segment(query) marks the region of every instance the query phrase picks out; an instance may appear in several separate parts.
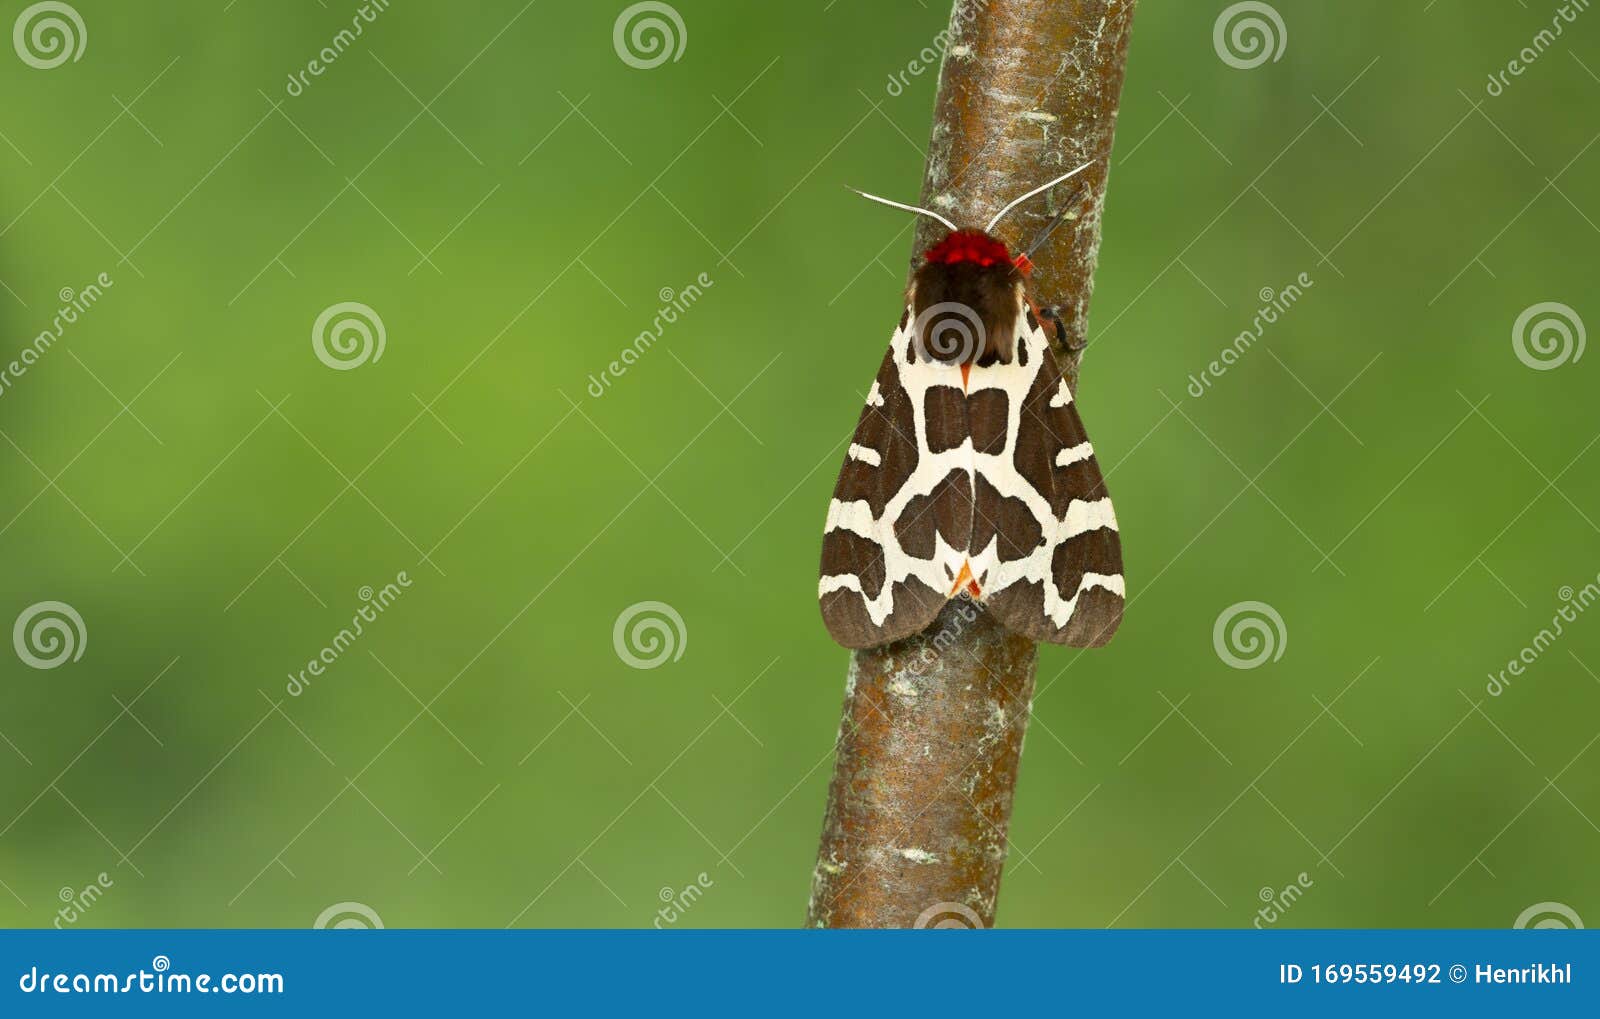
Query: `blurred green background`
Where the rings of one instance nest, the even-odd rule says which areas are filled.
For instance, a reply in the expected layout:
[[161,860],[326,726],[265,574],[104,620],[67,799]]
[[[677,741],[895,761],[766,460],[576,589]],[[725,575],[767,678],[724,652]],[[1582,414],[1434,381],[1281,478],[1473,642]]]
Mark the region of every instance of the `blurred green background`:
[[[102,272],[114,285],[0,395],[0,586],[4,629],[46,600],[70,604],[88,632],[81,659],[42,670],[0,654],[0,923],[44,927],[103,872],[111,885],[73,921],[82,926],[311,926],[330,906],[364,903],[389,926],[650,926],[667,895],[706,876],[677,926],[794,926],[803,918],[848,656],[827,640],[814,603],[820,527],[848,433],[897,315],[910,231],[906,217],[847,197],[842,182],[910,200],[917,194],[936,73],[887,87],[945,25],[943,2],[676,3],[683,52],[653,69],[629,66],[612,44],[621,3],[394,3],[295,96],[288,83],[356,16],[354,3],[76,1],[88,40],[79,59],[46,70],[0,56],[0,364],[15,357]],[[1600,354],[1534,371],[1512,349],[1513,323],[1542,301],[1598,324],[1593,254],[1600,229],[1600,14],[1585,12],[1495,96],[1486,85],[1555,16],[1552,2],[1280,2],[1281,58],[1244,70],[1220,60],[1212,34],[1224,4],[1145,0],[1137,10],[1080,400],[1118,504],[1133,603],[1115,644],[1090,653],[1045,647],[999,916],[1001,926],[1246,926],[1289,883],[1305,888],[1278,926],[1510,926],[1527,907],[1553,902],[1600,919],[1600,610],[1580,615],[1497,697],[1485,687],[1600,570],[1595,391]],[[382,358],[332,371],[309,342],[319,314],[342,301],[369,305],[385,325]],[[1281,658],[1238,670],[1214,648],[1217,618],[1247,600],[1276,610]],[[677,657],[637,670],[613,646],[618,616],[651,600],[671,606]],[[1198,399],[1187,386],[1301,272],[1314,285]],[[588,386],[702,272],[712,283],[599,398]],[[402,570],[410,584],[296,697],[286,686]]]

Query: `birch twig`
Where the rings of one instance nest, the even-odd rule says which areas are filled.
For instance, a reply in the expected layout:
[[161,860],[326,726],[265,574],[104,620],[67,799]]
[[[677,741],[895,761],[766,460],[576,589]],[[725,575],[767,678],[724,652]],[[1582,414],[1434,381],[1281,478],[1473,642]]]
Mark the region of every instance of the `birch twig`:
[[[807,917],[808,927],[992,926],[1007,847],[1007,832],[1035,679],[1036,645],[1005,630],[981,608],[963,599],[951,602],[927,631],[893,644],[852,654],[836,760]],[[998,232],[1015,251],[1024,248],[1070,198],[1073,210],[1033,256],[1032,290],[1039,302],[1060,307],[1070,347],[1059,354],[1075,390],[1098,248],[1108,166],[1135,0],[956,0],[949,28],[920,204],[965,225],[985,223],[1011,199],[1083,162],[1094,164],[1069,183],[1013,212]],[[926,217],[919,221],[913,259],[938,239],[943,229]]]

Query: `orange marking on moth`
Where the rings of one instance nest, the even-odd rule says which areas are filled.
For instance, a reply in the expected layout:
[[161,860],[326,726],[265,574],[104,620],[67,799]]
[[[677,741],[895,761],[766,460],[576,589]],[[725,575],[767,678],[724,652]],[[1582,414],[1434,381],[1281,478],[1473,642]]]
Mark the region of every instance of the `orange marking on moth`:
[[963,383],[963,390],[967,392],[971,365],[970,363],[962,363],[960,367]]
[[953,597],[965,587],[967,591],[973,598],[981,597],[981,591],[970,569],[970,561],[964,560],[961,568],[949,592],[949,596]]

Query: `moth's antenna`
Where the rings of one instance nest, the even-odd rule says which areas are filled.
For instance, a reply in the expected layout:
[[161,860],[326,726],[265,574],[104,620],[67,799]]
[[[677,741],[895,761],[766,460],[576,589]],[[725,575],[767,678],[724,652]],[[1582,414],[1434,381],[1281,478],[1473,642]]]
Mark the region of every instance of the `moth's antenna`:
[[918,207],[907,205],[874,195],[852,188],[847,189],[868,200],[899,209],[920,214],[936,219],[954,232],[958,230],[957,226],[949,220],[932,211]]
[[1084,188],[1080,186],[1065,203],[1062,207],[1040,231],[1022,254],[1027,258],[1031,259],[1034,254],[1054,232],[1074,211],[1084,192]]
[[1029,199],[1072,177],[1092,165],[1092,161],[1082,165],[1071,171],[1034,189],[1015,199],[1007,205],[997,214],[992,219],[985,228],[985,232],[991,232],[995,226],[1002,218],[1019,205]]

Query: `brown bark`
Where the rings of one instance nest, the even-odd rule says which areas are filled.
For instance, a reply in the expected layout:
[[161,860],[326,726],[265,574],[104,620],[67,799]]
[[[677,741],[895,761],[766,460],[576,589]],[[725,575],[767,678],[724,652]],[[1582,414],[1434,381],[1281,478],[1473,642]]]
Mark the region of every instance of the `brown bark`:
[[[992,926],[1007,847],[1006,837],[1033,688],[1037,649],[1030,641],[1006,631],[982,609],[963,600],[951,602],[927,631],[900,642],[852,654],[835,767],[807,917],[808,927]],[[1040,305],[1059,304],[1072,347],[1083,346],[1111,148],[1134,7],[1133,0],[957,0],[953,10],[937,99],[921,203],[963,226],[980,226],[1014,198],[1087,161],[1094,164],[1073,179],[1013,211],[994,231],[1015,250],[1025,247],[1069,198],[1076,210],[1035,254],[1031,290]],[[913,258],[938,239],[944,228],[921,218]],[[1080,351],[1072,351],[1062,361],[1075,389]]]

